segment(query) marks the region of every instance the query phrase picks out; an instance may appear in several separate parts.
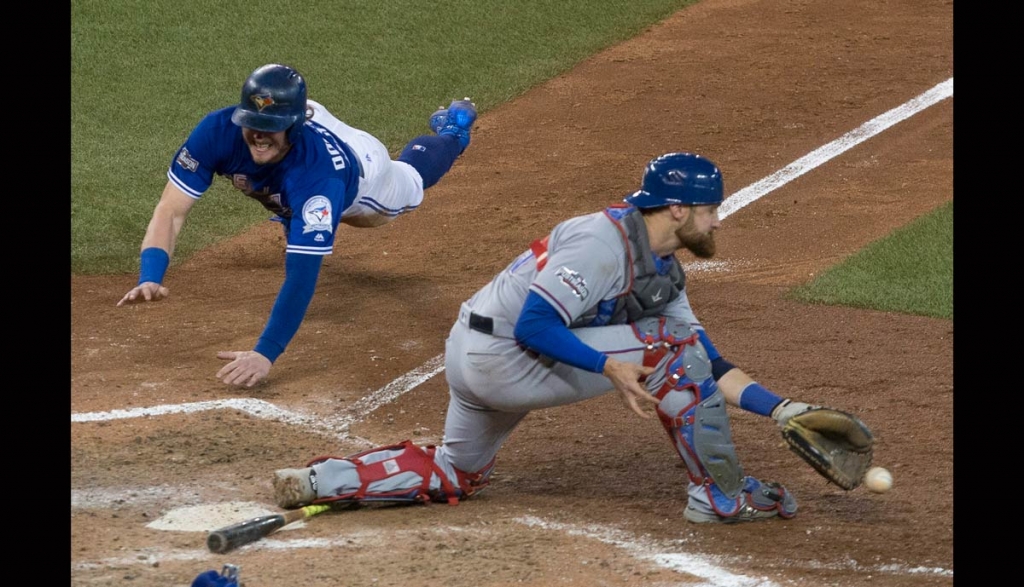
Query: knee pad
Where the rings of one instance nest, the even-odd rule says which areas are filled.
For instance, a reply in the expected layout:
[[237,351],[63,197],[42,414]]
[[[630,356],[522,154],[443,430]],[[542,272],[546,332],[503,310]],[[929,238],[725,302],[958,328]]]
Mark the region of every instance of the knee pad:
[[640,319],[632,324],[634,335],[645,344],[645,348],[643,364],[649,367],[656,367],[662,364],[666,357],[676,352],[683,345],[697,340],[697,334],[688,323],[665,317],[651,317]]
[[655,368],[655,373],[648,377],[646,382],[650,391],[660,399],[672,389],[693,388],[696,394],[703,399],[714,391],[711,364],[706,351],[696,332],[687,322],[665,317],[653,317],[639,320],[633,324],[634,335],[645,345],[643,365]]
[[441,466],[434,461],[435,446],[419,447],[409,440],[400,443],[376,448],[345,457],[319,457],[306,464],[315,471],[315,489],[319,498],[312,503],[385,501],[390,502],[447,502],[453,505],[486,486],[494,463],[477,472],[467,473],[455,469],[457,486],[453,484]]

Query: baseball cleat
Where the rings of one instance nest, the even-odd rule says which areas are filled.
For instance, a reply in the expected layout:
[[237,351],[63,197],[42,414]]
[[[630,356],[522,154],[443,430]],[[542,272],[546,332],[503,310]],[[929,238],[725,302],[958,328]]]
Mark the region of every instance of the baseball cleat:
[[275,471],[273,480],[274,496],[275,501],[279,507],[286,509],[294,508],[309,504],[317,497],[311,481],[313,473],[311,467],[301,469],[283,469]]
[[438,110],[433,113],[430,118],[428,124],[430,128],[435,134],[439,134],[442,129],[447,123],[447,119],[448,109],[443,106],[439,106]]
[[448,107],[437,110],[429,119],[429,125],[434,132],[440,136],[451,135],[458,139],[461,148],[463,152],[470,143],[470,130],[477,117],[476,105],[467,97],[462,100],[453,101]]
[[688,505],[684,512],[685,519],[694,523],[716,523],[729,524],[738,523],[746,521],[754,521],[778,517],[778,511],[773,509],[765,511],[755,509],[747,505],[741,507],[738,513],[732,516],[726,517],[720,516],[714,513],[706,513],[696,509]]
[[708,506],[697,508],[691,498],[683,515],[688,521],[696,523],[722,523],[727,524],[767,519],[777,517],[788,519],[796,515],[798,505],[794,497],[779,483],[759,480],[746,475],[740,499],[742,504],[736,513],[729,516],[720,516]]

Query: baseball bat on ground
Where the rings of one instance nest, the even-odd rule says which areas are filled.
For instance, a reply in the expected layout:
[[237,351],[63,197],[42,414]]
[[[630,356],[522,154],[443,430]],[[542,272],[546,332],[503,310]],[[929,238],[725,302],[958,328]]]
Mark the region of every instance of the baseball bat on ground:
[[279,514],[266,515],[257,517],[215,530],[208,535],[207,540],[208,549],[215,553],[225,553],[233,549],[260,539],[291,523],[311,517],[329,510],[332,506],[324,504],[306,506]]

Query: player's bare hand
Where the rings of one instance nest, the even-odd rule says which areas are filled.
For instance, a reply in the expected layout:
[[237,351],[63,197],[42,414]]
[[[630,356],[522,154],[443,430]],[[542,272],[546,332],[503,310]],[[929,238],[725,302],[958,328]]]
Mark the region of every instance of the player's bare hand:
[[656,405],[661,402],[652,395],[640,381],[647,376],[654,372],[655,368],[608,358],[605,364],[603,374],[610,380],[624,402],[630,409],[641,417],[646,418],[652,417],[649,412],[644,411],[643,404]]
[[122,306],[126,304],[131,304],[143,302],[159,301],[169,296],[169,289],[154,282],[144,282],[135,287],[125,294],[125,295],[117,304],[117,306]]
[[251,387],[268,376],[272,364],[269,359],[256,351],[220,351],[217,356],[221,359],[231,361],[217,372],[217,376],[224,384]]

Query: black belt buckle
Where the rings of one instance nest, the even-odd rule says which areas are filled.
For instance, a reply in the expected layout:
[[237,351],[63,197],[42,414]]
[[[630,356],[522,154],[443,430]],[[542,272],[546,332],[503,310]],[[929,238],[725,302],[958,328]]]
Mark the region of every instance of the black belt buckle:
[[469,320],[469,325],[470,329],[489,335],[493,335],[493,318],[482,316],[474,313],[470,313]]

